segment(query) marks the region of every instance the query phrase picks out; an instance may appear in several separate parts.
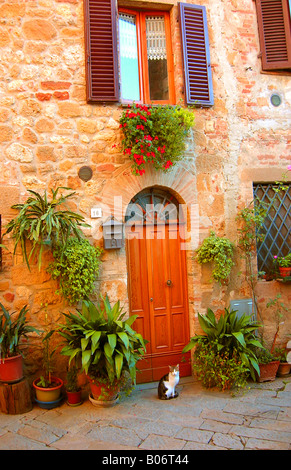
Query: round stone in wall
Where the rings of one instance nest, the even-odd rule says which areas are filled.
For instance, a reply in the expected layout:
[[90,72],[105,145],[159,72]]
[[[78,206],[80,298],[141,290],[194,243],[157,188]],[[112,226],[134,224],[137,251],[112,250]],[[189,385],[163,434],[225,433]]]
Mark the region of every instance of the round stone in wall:
[[277,93],[273,93],[271,96],[270,100],[271,100],[272,105],[276,107],[280,106],[280,105],[282,101],[282,100],[279,94]]
[[90,180],[92,177],[93,173],[92,169],[88,166],[84,166],[79,169],[78,175],[80,179],[86,182]]

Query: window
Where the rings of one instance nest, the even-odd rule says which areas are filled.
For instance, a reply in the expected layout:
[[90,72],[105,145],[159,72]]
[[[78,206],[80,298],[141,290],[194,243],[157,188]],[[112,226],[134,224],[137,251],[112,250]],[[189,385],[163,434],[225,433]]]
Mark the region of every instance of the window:
[[291,71],[291,32],[290,9],[290,0],[256,0],[257,14],[260,41],[262,62],[262,69],[265,71],[274,71],[287,70]]
[[168,12],[137,12],[129,10],[119,10],[119,23],[118,21],[119,41],[120,79],[121,87],[120,94],[123,101],[134,101],[148,103],[161,103],[163,104],[174,103],[173,66],[172,59],[170,27],[170,20]]
[[[150,11],[121,8],[117,13],[115,0],[84,0],[86,59],[87,100],[91,102],[130,101],[149,103],[175,104],[174,76],[170,24],[170,13],[166,11]],[[181,38],[183,54],[185,93],[185,103],[201,106],[211,106],[213,102],[212,81],[207,27],[206,10],[203,6],[179,3]]]
[[[264,235],[264,240],[260,243],[258,243],[257,250],[258,271],[264,271],[268,273],[272,272],[273,268],[273,258],[275,255],[280,256],[286,256],[291,250],[291,184],[283,184],[288,188],[275,193],[274,189],[278,189],[278,185],[274,184],[253,184],[254,197],[266,204],[271,206],[268,211],[262,228],[262,232]],[[276,199],[274,204],[270,204],[273,200],[276,195]]]

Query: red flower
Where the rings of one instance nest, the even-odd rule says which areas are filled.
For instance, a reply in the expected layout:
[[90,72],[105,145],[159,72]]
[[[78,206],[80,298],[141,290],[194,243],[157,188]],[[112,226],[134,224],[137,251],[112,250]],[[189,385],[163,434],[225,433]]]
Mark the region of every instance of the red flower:
[[137,165],[140,165],[145,163],[143,155],[134,154],[134,159]]
[[145,169],[141,169],[137,172],[139,172],[139,175],[141,175],[145,173]]
[[164,166],[166,170],[167,169],[172,165],[172,163],[169,159]]

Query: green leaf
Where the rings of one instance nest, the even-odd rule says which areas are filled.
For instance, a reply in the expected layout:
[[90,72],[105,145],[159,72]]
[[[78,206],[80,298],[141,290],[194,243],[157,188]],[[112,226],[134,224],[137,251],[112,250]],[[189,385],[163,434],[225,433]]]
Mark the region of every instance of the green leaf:
[[101,336],[101,331],[96,331],[91,337],[92,344],[93,348],[97,348],[96,347]]
[[120,378],[122,370],[123,360],[123,355],[119,353],[115,357],[115,363],[116,375],[118,379]]
[[128,349],[129,347],[129,342],[128,335],[124,332],[117,332],[117,334],[122,341],[126,348]]
[[89,338],[82,338],[81,341],[81,347],[83,351],[86,349],[89,342]]
[[109,343],[113,351],[114,351],[117,341],[117,337],[116,334],[109,334],[107,335],[108,341]]
[[106,358],[111,358],[113,353],[113,350],[108,342],[104,344],[104,349],[105,355],[108,357]]
[[91,352],[90,350],[86,350],[82,352],[82,368],[86,371],[84,372],[88,373],[88,369],[91,357]]
[[244,339],[244,335],[240,332],[234,332],[232,333],[233,335],[239,342],[243,347],[246,347],[246,344]]

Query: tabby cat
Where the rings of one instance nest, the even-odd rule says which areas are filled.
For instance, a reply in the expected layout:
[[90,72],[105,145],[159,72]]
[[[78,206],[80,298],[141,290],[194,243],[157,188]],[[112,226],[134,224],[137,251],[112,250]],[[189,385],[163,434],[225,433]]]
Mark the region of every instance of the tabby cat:
[[175,392],[175,388],[176,386],[179,382],[179,364],[175,366],[169,366],[169,373],[164,375],[160,380],[159,382],[158,389],[158,398],[164,400],[165,400],[178,397],[178,392]]

